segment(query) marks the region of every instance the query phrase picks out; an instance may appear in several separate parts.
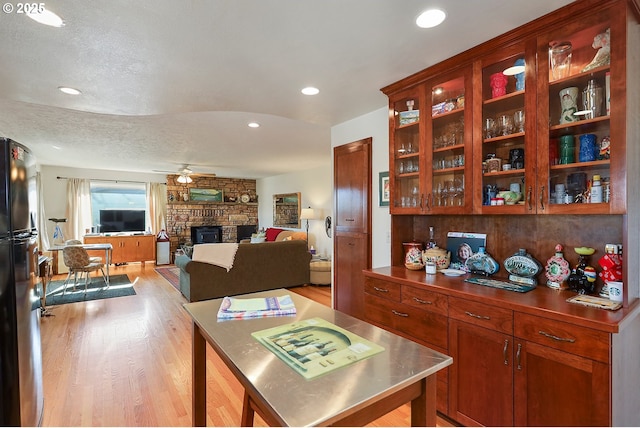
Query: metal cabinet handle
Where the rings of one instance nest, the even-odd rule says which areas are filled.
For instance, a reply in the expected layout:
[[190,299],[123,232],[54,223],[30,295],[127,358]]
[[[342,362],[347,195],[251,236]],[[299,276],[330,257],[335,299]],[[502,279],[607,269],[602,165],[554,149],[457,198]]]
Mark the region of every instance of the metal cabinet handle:
[[395,310],[392,310],[392,313],[395,315],[403,317],[407,317],[409,316],[408,314],[399,312]]
[[472,317],[480,319],[489,320],[490,320],[490,317],[486,316],[485,316],[474,314],[468,311],[465,311],[465,314]]
[[354,222],[355,220],[356,219],[350,218],[346,218],[345,221]]
[[388,293],[389,291],[389,290],[381,288],[375,286],[372,288],[376,291],[384,293]]
[[416,297],[413,297],[413,300],[418,303],[422,304],[426,304],[430,305],[433,303],[430,301],[428,301],[420,299]]
[[527,204],[529,211],[532,211],[533,207],[532,200],[532,186],[529,186],[527,192],[526,201],[527,199]]
[[567,338],[563,338],[556,336],[552,334],[547,333],[543,331],[539,331],[538,333],[548,338],[558,341],[573,343],[575,342],[575,339]]
[[429,195],[428,193],[425,199],[424,195],[421,195],[421,208],[423,207],[423,203],[424,201],[425,208],[428,210],[430,210],[430,206],[429,201],[431,196],[430,192]]
[[521,364],[521,357],[522,345],[523,344],[519,343],[517,349],[516,355],[517,369],[520,370],[522,369]]
[[509,341],[507,338],[504,342],[503,354],[504,364],[504,365],[508,365],[508,349]]
[[545,209],[544,202],[544,194],[545,186],[541,186],[540,191],[540,197],[539,199],[541,211]]

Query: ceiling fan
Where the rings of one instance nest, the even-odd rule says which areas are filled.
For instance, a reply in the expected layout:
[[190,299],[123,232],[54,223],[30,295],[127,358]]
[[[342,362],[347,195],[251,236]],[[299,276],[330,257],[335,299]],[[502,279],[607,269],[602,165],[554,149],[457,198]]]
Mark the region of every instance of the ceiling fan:
[[195,172],[191,169],[190,169],[188,164],[184,164],[183,166],[176,171],[171,171],[153,170],[156,172],[161,172],[163,173],[179,175],[177,179],[177,183],[187,184],[193,182],[192,176],[211,177],[216,177],[216,173],[199,173]]

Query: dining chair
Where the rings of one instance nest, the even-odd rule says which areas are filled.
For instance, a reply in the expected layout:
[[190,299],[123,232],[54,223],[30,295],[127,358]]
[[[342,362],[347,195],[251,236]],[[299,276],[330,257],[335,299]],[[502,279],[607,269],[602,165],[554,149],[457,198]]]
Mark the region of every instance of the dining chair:
[[[83,243],[82,241],[75,239],[70,239],[66,241],[65,242],[65,246],[76,245],[82,245]],[[89,256],[91,262],[94,263],[102,263],[103,261],[102,257],[98,256]]]
[[63,256],[64,264],[68,267],[69,271],[68,275],[63,285],[63,295],[66,293],[71,276],[73,274],[73,288],[74,292],[77,283],[78,273],[82,279],[82,275],[86,275],[84,284],[86,293],[88,285],[91,281],[90,273],[96,271],[101,271],[105,283],[108,287],[106,276],[103,268],[104,264],[101,262],[92,262],[87,252],[83,247],[70,245],[63,248]]

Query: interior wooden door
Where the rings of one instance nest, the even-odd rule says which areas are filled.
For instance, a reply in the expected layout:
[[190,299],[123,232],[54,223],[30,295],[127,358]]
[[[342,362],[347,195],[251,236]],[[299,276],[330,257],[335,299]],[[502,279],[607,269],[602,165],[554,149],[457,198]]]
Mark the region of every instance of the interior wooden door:
[[361,271],[371,266],[371,137],[334,148],[334,222],[335,226],[334,247],[334,308],[359,318],[363,318],[363,308],[364,278]]

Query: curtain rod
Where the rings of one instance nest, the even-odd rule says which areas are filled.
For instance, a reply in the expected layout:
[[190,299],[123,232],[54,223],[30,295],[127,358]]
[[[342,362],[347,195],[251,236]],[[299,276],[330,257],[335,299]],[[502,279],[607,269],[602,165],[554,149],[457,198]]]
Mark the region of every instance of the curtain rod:
[[[103,181],[107,182],[124,183],[132,183],[143,184],[147,182],[140,181],[124,180],[104,179],[90,179],[88,180],[95,181]],[[66,177],[59,176],[55,177],[60,180],[66,179],[65,180],[71,179],[69,178],[71,177]],[[162,184],[168,184],[165,182],[159,182]]]

